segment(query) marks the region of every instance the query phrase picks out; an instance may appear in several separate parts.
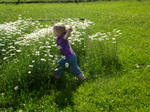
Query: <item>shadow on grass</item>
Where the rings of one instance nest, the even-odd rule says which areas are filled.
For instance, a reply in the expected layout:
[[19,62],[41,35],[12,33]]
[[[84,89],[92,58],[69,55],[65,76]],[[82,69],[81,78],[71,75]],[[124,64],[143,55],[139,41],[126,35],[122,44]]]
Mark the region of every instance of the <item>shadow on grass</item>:
[[[77,81],[72,77],[70,79],[70,76],[66,77],[68,76],[62,76],[60,80],[56,81],[55,85],[53,89],[57,92],[55,98],[55,102],[57,105],[59,109],[59,110],[63,110],[64,108],[68,106],[72,106],[74,105],[72,101],[73,101],[72,98],[73,94],[80,85],[80,84],[82,84]],[[71,75],[70,73],[69,75]]]
[[[72,107],[74,106],[73,99],[73,93],[78,89],[80,85],[74,78],[70,72],[69,73],[64,73],[61,78],[61,79],[52,84],[50,82],[51,78],[50,76],[49,78],[47,73],[40,72],[41,74],[36,70],[38,72],[33,74],[36,74],[32,76],[30,75],[25,76],[27,77],[22,77],[24,82],[21,83],[22,87],[20,86],[18,91],[14,93],[14,98],[12,98],[12,101],[9,101],[13,103],[5,103],[7,104],[3,107],[6,108],[13,107],[14,111],[18,108],[20,108],[19,104],[24,104],[25,100],[27,103],[32,99],[33,99],[35,104],[45,95],[49,95],[53,97],[54,97],[52,103],[52,104],[55,103],[59,110],[62,110],[69,106]],[[98,78],[110,78],[118,76],[119,75],[111,72],[113,71],[117,71],[117,72],[121,70],[121,65],[117,64],[118,67],[114,67],[114,68],[111,66],[104,67],[107,68],[107,69],[103,71],[102,72],[100,68],[98,71],[92,71],[91,69],[91,74],[88,70],[89,75],[85,74],[87,77],[86,83],[87,81],[88,83],[92,82]],[[54,96],[52,95],[50,90],[53,90],[54,92]],[[86,71],[89,68],[85,68]],[[19,85],[18,83],[17,85]]]
[[[69,106],[73,107],[74,106],[73,99],[72,100],[73,96],[73,93],[79,88],[82,83],[77,82],[77,81],[72,78],[71,80],[69,75],[69,77],[67,77],[65,73],[58,82],[57,80],[57,82],[56,85],[55,85],[57,93],[55,97],[55,102],[58,106],[60,110],[62,110],[66,107]],[[113,64],[113,62],[109,63],[106,64],[106,63],[103,64],[105,69],[104,68],[102,72],[100,68],[99,67],[99,71],[92,71],[87,74],[85,72],[85,74],[87,78],[88,79],[84,82],[86,83],[90,83],[95,81],[96,79],[101,78],[108,78],[119,77],[123,75],[121,73],[123,69],[122,63],[119,61],[118,57]],[[86,71],[88,69],[88,68],[83,69]],[[67,74],[70,75],[72,74]]]

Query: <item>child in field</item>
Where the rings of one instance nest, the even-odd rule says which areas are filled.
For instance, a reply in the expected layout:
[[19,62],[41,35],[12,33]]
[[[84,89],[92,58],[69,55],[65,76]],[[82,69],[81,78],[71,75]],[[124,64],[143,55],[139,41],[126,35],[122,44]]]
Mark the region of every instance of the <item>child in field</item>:
[[58,23],[56,24],[52,23],[53,27],[53,32],[55,37],[57,37],[57,46],[61,53],[64,57],[65,58],[61,58],[58,62],[58,66],[56,68],[56,72],[53,77],[56,79],[59,79],[65,67],[70,67],[75,75],[79,81],[82,81],[86,79],[84,75],[80,69],[77,63],[77,59],[75,53],[71,47],[68,40],[67,40],[69,36],[70,38],[72,30],[71,26],[68,30],[66,27],[63,23]]

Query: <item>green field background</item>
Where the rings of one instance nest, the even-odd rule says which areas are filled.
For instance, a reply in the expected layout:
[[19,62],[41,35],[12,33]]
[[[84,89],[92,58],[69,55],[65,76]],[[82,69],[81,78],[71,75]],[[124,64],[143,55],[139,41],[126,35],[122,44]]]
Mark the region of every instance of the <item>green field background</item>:
[[[16,82],[11,81],[14,85],[6,86],[5,91],[6,96],[4,97],[0,94],[2,99],[4,100],[0,100],[0,107],[2,112],[9,111],[17,111],[21,110],[35,112],[41,111],[54,112],[150,112],[150,66],[149,68],[150,62],[150,1],[137,2],[139,1],[118,1],[108,2],[101,2],[83,3],[78,4],[70,3],[66,4],[62,3],[54,4],[18,4],[20,5],[12,4],[0,4],[0,24],[4,24],[6,22],[16,21],[21,14],[22,18],[43,19],[50,19],[73,18],[85,18],[94,22],[96,24],[89,29],[88,28],[86,37],[91,34],[95,34],[97,32],[110,32],[116,29],[120,30],[122,34],[118,40],[117,47],[118,45],[117,54],[118,58],[121,64],[120,70],[112,66],[109,68],[106,66],[99,66],[98,60],[94,60],[93,56],[99,57],[98,52],[96,49],[90,48],[90,50],[95,52],[88,61],[88,65],[82,63],[84,59],[83,57],[80,62],[81,69],[84,69],[85,77],[90,78],[78,87],[69,73],[65,73],[66,78],[62,79],[60,82],[61,85],[59,89],[53,90],[48,89],[44,89],[29,91],[20,90],[21,92],[17,94],[17,100],[15,103],[13,92],[14,92],[13,88]],[[23,70],[19,68],[24,68],[23,62],[27,62],[23,58],[22,66],[11,63],[3,65],[0,65],[0,77],[1,81],[8,81],[5,78],[5,74],[11,76],[17,72],[12,72],[12,70],[19,70],[21,73]],[[39,22],[45,25],[50,25],[50,21]],[[95,79],[90,79],[93,75],[98,77]],[[94,44],[98,47],[94,47],[98,49],[100,44]],[[47,86],[47,82],[42,82]],[[2,85],[4,84],[0,83]]]
[[[30,1],[37,2],[51,2],[52,1],[59,2],[63,1],[62,2],[64,1],[69,2],[74,2],[75,0],[20,0],[22,2],[32,2]],[[76,0],[76,1],[82,2],[86,2],[99,1],[149,1],[147,0]],[[0,0],[0,2],[18,2],[18,0]]]

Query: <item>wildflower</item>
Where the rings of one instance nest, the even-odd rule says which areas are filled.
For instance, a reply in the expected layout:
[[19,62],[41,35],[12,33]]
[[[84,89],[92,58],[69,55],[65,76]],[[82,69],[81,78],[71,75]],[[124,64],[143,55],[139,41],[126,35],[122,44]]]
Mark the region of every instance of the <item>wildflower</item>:
[[57,71],[59,69],[57,68],[54,70]]
[[53,55],[49,55],[49,57],[53,58]]
[[114,37],[119,37],[121,35],[114,35]]
[[139,68],[140,67],[137,63],[136,66],[136,68]]
[[112,38],[112,40],[116,40],[116,38]]
[[16,48],[14,46],[10,46],[7,48],[14,49]]
[[46,59],[42,58],[41,57],[41,61],[46,62]]
[[43,49],[44,47],[45,46],[40,46],[40,49]]
[[10,56],[14,56],[16,54],[10,54]]
[[49,45],[49,43],[50,42],[46,41],[46,45]]
[[105,38],[105,40],[109,40],[109,38]]
[[121,30],[117,30],[116,33],[119,33],[120,31]]
[[0,46],[5,46],[5,45],[0,43]]
[[23,112],[23,110],[19,110],[19,112]]
[[13,90],[17,91],[19,87],[17,86],[13,88],[15,89]]
[[30,65],[28,66],[32,68],[33,66],[34,65]]
[[28,71],[28,74],[31,74],[31,71]]
[[150,65],[147,65],[147,69],[148,67],[149,69]]
[[35,55],[39,56],[41,54],[39,53],[41,52],[37,51],[36,50]]
[[102,38],[98,38],[99,41],[105,40]]
[[20,50],[16,50],[16,52],[20,53],[22,51]]
[[51,46],[47,46],[47,48],[51,48]]
[[1,51],[5,52],[7,50],[3,49]]
[[39,44],[42,44],[42,42],[39,42]]
[[3,60],[9,59],[8,58],[8,57],[4,57]]

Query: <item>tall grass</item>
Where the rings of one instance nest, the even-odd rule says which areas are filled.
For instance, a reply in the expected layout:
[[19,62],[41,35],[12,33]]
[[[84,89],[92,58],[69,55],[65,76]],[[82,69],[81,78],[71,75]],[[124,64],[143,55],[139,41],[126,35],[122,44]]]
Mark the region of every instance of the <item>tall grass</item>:
[[[6,95],[1,96],[2,98],[1,103],[2,107],[9,106],[15,106],[20,99],[18,98],[22,91],[31,91],[36,89],[43,90],[50,89],[51,83],[50,84],[52,73],[53,75],[58,59],[62,56],[58,52],[56,44],[56,40],[53,36],[52,31],[52,27],[48,25],[42,25],[38,22],[30,22],[30,19],[26,19],[24,20],[20,18],[16,22],[12,22],[6,23],[0,25],[1,31],[1,60],[2,64],[1,66],[2,82],[0,82],[1,88],[1,92]],[[93,23],[87,20],[84,21],[84,22],[69,20],[62,21],[67,25],[71,25],[74,30],[69,40],[71,42],[72,46],[76,53],[79,58],[79,63],[83,69],[83,67],[87,68],[83,70],[87,71],[86,72],[94,74],[104,70],[100,68],[105,68],[104,66],[108,67],[108,65],[114,66],[118,60],[116,52],[116,39],[112,36],[119,36],[115,33],[120,31],[115,30],[111,33],[112,32],[104,33],[97,33],[88,37],[87,33],[83,31]],[[97,36],[102,36],[98,38]],[[85,61],[86,58],[86,63]]]

